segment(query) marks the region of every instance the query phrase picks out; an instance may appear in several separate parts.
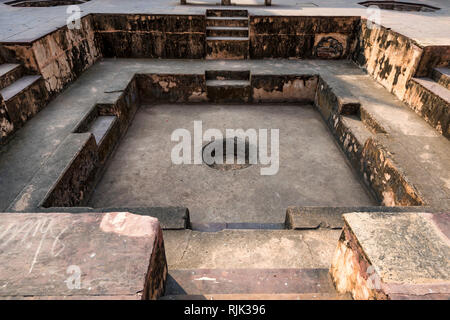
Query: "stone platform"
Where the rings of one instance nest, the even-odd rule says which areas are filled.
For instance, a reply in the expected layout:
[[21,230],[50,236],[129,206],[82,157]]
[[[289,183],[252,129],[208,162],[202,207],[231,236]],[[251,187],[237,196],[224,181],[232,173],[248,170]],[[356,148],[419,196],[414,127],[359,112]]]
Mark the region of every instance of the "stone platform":
[[338,292],[350,292],[355,299],[450,299],[450,215],[446,213],[440,214],[418,213],[344,213],[345,225],[330,270]]
[[155,299],[163,294],[167,271],[167,266],[161,228],[157,219],[123,212],[73,214],[67,213],[13,214],[3,213],[0,220],[0,299]]

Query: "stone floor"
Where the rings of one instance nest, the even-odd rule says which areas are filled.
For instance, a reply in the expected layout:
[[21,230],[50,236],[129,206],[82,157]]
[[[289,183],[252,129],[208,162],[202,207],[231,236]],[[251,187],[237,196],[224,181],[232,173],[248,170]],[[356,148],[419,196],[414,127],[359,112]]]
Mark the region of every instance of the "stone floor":
[[329,268],[341,230],[322,229],[318,230],[290,231],[284,230],[244,230],[224,230],[220,232],[199,232],[190,230],[178,231],[165,230],[163,233],[169,270],[190,269],[239,269],[254,268],[258,269],[271,268]]
[[[350,167],[317,111],[312,106],[282,105],[185,105],[164,105],[142,106],[112,159],[90,202],[91,207],[164,206],[176,206],[189,207],[192,223],[233,222],[283,223],[287,206],[365,206],[377,204],[370,197]],[[171,150],[178,142],[171,142],[171,133],[178,128],[185,128],[193,134],[193,121],[202,121],[203,132],[210,128],[220,129],[225,136],[225,129],[279,129],[280,164],[278,173],[274,175],[260,175],[262,164],[255,164],[241,170],[220,171],[203,164],[192,164],[174,165],[171,160]]]

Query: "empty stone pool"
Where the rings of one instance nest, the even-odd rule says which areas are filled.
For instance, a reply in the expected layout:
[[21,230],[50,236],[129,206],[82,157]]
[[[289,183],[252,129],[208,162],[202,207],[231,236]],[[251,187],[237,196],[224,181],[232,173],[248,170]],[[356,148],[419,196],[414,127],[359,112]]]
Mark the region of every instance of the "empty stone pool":
[[[213,104],[158,104],[141,106],[127,132],[108,164],[105,172],[92,196],[89,205],[96,208],[123,207],[183,206],[189,208],[191,220],[196,223],[227,222],[283,223],[287,206],[363,206],[376,204],[360,182],[337,145],[316,109],[309,105],[285,104],[235,104],[231,105]],[[212,128],[220,130],[225,134],[226,129],[279,129],[279,171],[273,175],[260,175],[261,164],[254,164],[238,170],[217,170],[205,164],[173,164],[170,153],[177,142],[171,141],[171,135],[174,130],[182,128],[194,133],[194,121],[202,121],[203,132]]]

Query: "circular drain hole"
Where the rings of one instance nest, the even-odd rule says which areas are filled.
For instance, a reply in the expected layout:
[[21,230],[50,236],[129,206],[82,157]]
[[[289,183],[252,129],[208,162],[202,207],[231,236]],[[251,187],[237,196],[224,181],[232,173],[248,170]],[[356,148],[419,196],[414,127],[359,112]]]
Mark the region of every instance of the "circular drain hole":
[[254,145],[251,145],[247,139],[246,140],[236,137],[234,138],[220,139],[212,141],[204,146],[202,150],[202,159],[205,164],[214,169],[222,171],[239,170],[249,167],[255,161],[250,161],[250,152],[252,151],[256,153],[256,149]]

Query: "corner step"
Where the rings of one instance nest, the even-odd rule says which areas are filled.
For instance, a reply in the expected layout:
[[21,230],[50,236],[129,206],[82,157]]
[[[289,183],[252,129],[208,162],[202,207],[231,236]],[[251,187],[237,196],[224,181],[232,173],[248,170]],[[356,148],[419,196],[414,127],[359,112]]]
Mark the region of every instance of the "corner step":
[[107,159],[109,155],[112,151],[118,140],[120,135],[119,128],[119,124],[118,120],[116,116],[99,116],[92,122],[87,131],[93,134],[98,147],[99,161],[101,164]]
[[0,93],[3,97],[6,102],[25,90],[32,86],[35,83],[42,78],[40,75],[33,75],[31,76],[25,76],[19,79],[8,86],[0,90]]
[[178,296],[176,299],[194,295],[207,296],[213,297],[221,299],[237,297],[250,299],[254,298],[265,299],[269,297],[274,299],[295,298],[311,299],[321,295],[325,295],[336,299],[347,298],[350,296],[343,296],[337,293],[331,280],[328,269],[289,269],[215,269],[169,270],[169,274],[166,285],[165,299],[173,299]]
[[22,67],[20,64],[1,64],[0,67],[0,90],[5,88],[9,86],[21,77],[23,72]]
[[412,78],[408,83],[406,92],[403,100],[418,114],[440,133],[450,139],[450,90],[437,82],[429,78]]
[[117,117],[115,116],[99,116],[91,125],[89,129],[87,130],[90,132],[94,135],[97,145],[101,144],[102,141],[107,134],[108,132],[114,124],[115,121],[117,121]]
[[[28,120],[45,107],[48,99],[48,93],[45,87],[45,83],[42,77],[38,75],[34,75],[30,76],[24,76],[15,81],[8,86],[0,90],[0,96],[4,99],[0,105],[0,143],[2,144],[7,143],[12,136],[12,134],[24,125]],[[21,71],[13,71],[17,72],[21,73]],[[13,76],[9,79],[15,78]],[[4,80],[8,82],[9,80]]]
[[448,68],[435,68],[432,73],[432,77],[437,83],[450,90],[450,69]]

